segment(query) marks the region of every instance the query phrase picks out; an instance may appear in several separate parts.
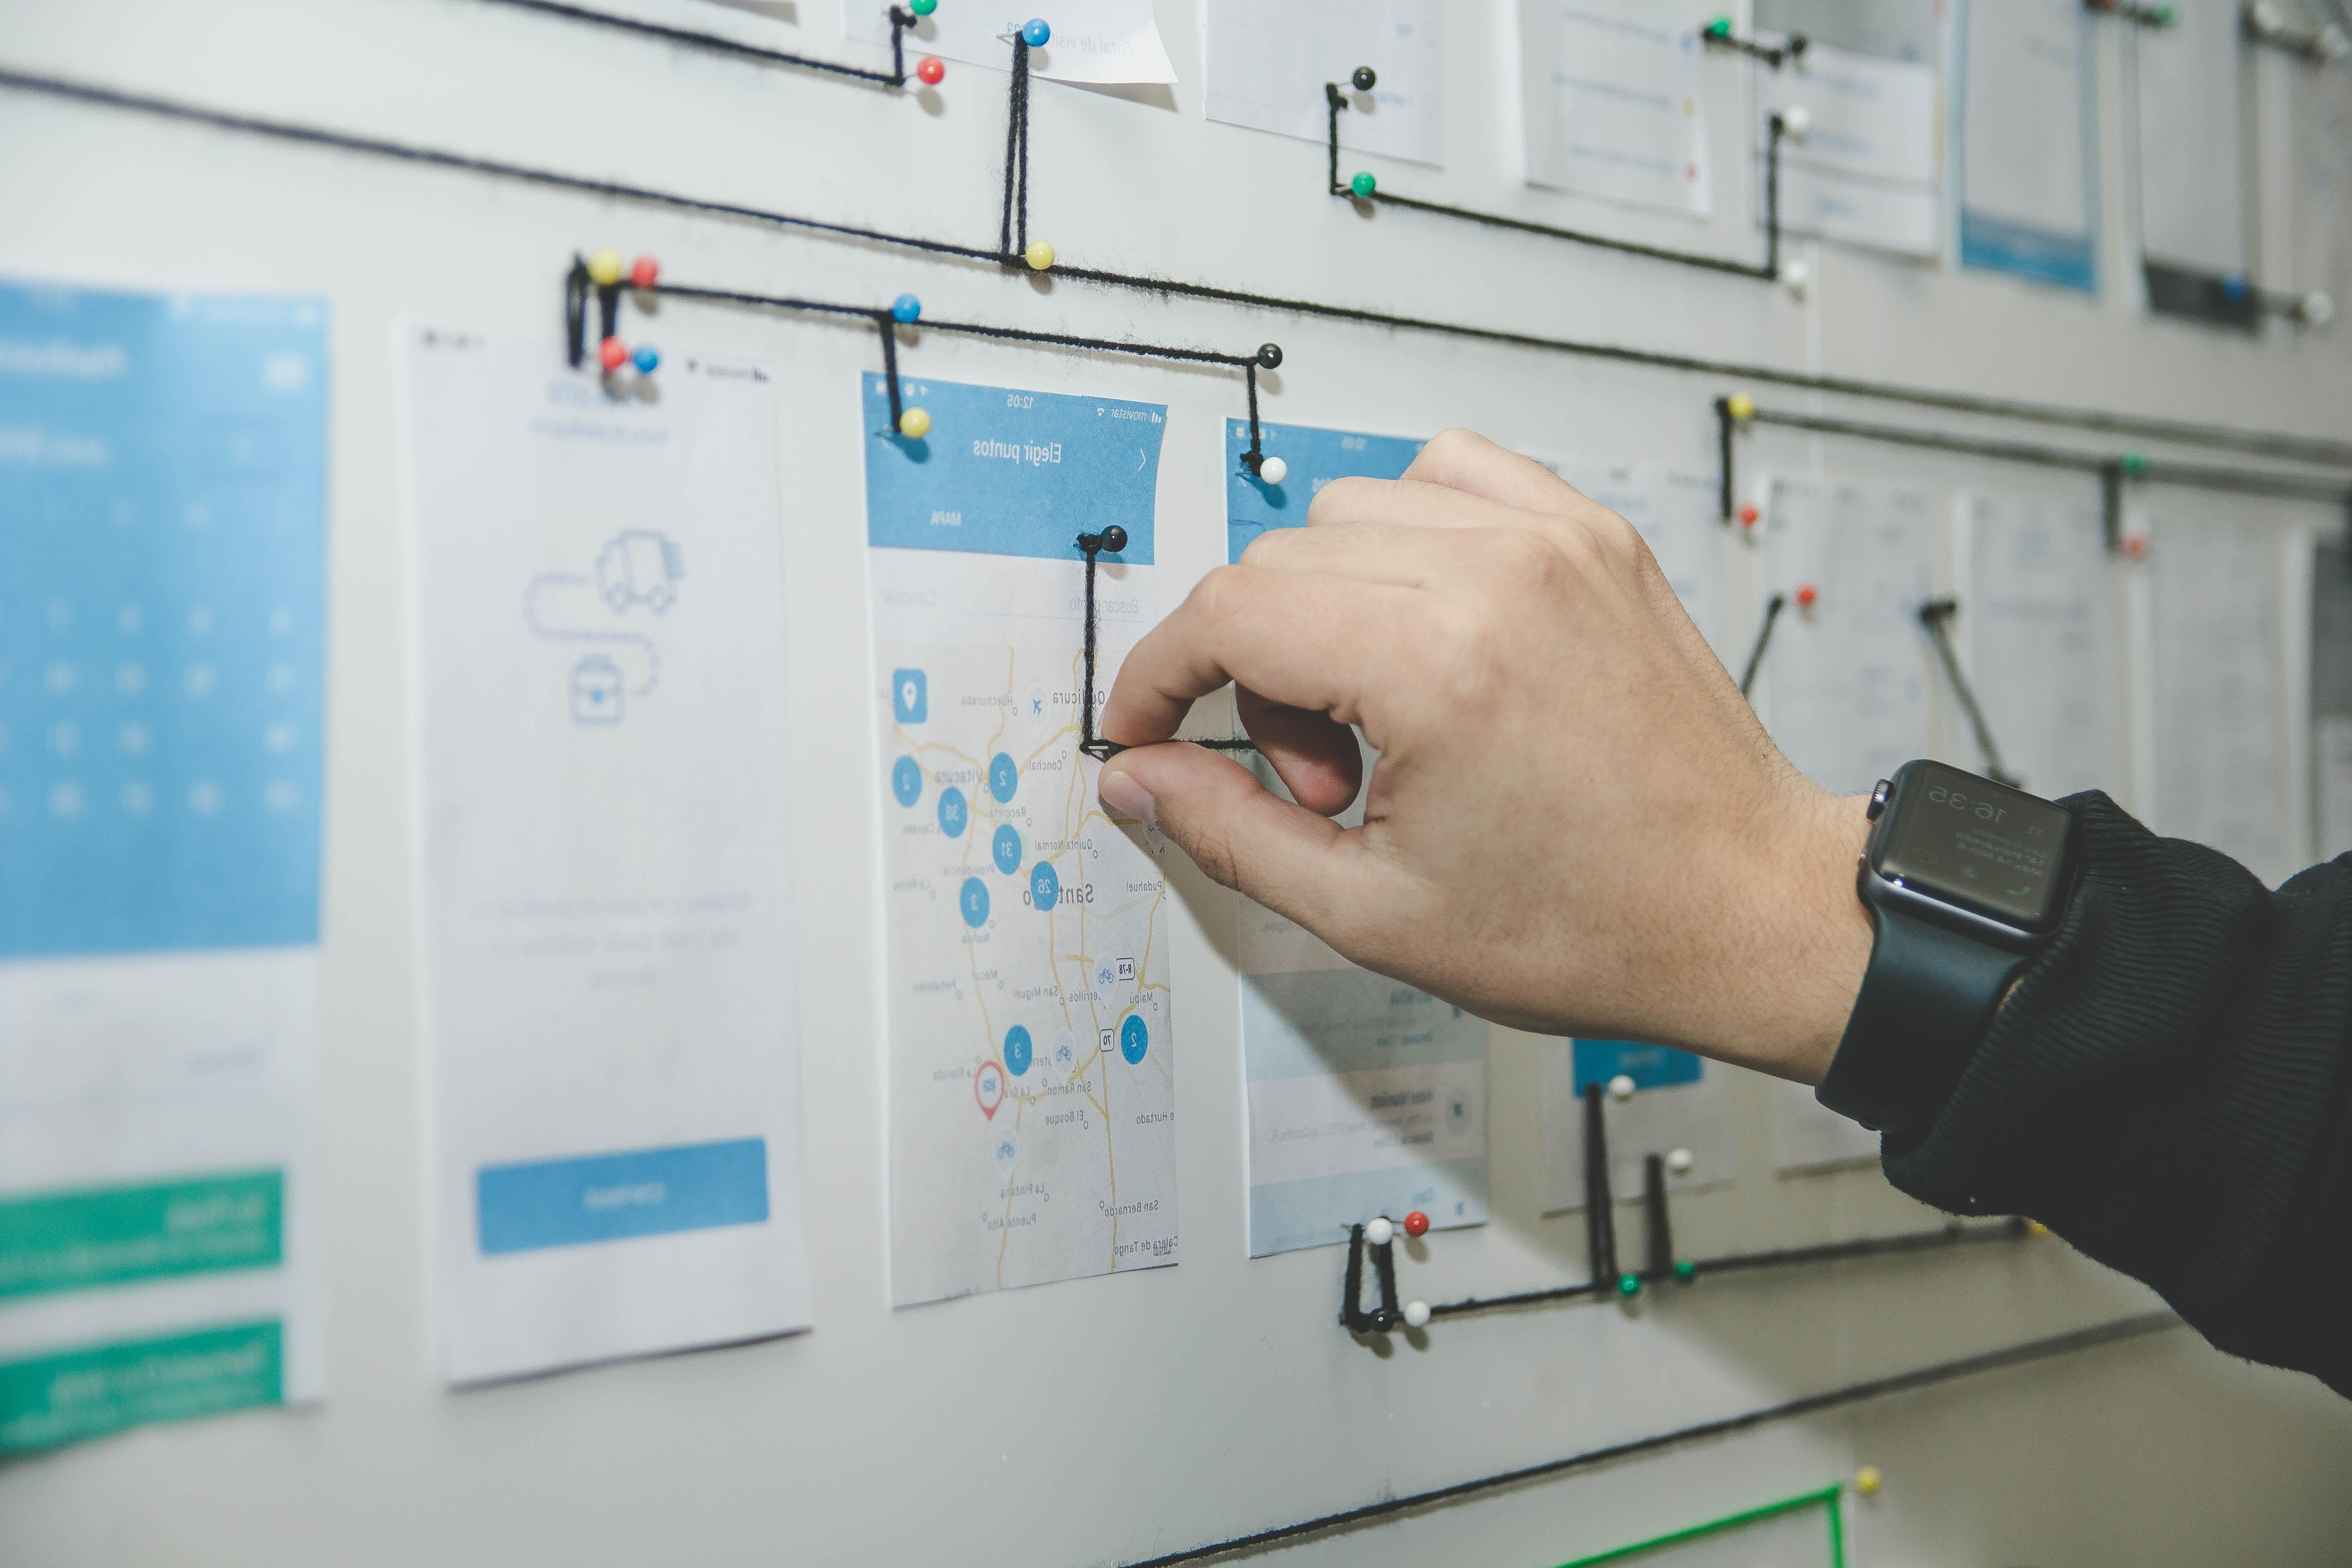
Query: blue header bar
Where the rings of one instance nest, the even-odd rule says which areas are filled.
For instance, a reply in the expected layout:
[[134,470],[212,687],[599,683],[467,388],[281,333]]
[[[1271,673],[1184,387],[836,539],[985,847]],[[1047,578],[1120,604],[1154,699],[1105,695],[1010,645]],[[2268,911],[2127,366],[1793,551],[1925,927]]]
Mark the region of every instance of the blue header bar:
[[1137,566],[1152,564],[1157,481],[1166,405],[902,378],[902,400],[929,412],[929,435],[914,440],[889,431],[887,388],[883,376],[865,376],[861,414],[865,418],[869,545],[1072,561],[1076,535],[1120,525],[1130,540],[1118,559]]
[[1279,486],[1250,474],[1240,460],[1250,446],[1247,422],[1229,421],[1226,426],[1229,562],[1237,562],[1249,543],[1265,530],[1305,525],[1311,498],[1328,481],[1339,477],[1400,478],[1424,444],[1421,440],[1278,424],[1262,424],[1264,456],[1281,458],[1289,470]]

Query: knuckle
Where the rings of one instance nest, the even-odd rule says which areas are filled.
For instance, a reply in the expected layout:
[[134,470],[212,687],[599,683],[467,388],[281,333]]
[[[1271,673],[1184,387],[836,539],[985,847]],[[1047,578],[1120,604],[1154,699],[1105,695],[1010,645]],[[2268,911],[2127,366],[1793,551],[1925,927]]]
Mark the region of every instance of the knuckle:
[[1433,464],[1449,467],[1457,466],[1484,450],[1488,444],[1484,437],[1464,427],[1451,427],[1437,434],[1423,444],[1423,453]]
[[1242,603],[1246,594],[1247,573],[1244,568],[1234,565],[1222,565],[1212,569],[1192,590],[1190,599],[1194,612],[1202,622],[1212,626],[1229,624],[1240,615]]

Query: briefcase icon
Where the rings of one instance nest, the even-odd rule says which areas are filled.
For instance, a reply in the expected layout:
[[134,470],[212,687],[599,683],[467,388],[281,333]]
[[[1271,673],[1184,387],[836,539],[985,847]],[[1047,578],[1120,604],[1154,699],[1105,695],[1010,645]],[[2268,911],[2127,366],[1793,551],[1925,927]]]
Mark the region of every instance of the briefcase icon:
[[579,659],[572,669],[570,682],[572,717],[576,723],[603,725],[618,724],[624,717],[624,679],[619,666],[603,654],[591,654]]

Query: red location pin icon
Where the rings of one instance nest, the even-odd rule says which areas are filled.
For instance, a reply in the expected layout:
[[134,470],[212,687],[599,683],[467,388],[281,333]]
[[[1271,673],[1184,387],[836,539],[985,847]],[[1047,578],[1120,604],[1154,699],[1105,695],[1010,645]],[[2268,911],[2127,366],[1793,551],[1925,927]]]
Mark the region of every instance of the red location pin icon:
[[981,1067],[975,1076],[974,1084],[975,1098],[984,1114],[992,1121],[1002,1101],[1004,1091],[1004,1071],[999,1064],[991,1060]]

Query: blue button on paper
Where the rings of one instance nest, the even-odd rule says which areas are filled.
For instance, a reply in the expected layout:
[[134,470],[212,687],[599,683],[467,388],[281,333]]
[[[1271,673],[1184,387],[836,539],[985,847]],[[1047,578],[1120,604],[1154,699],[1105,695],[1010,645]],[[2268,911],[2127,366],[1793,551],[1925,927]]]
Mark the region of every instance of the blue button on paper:
[[1589,1084],[1606,1086],[1611,1079],[1622,1075],[1631,1078],[1638,1090],[1700,1082],[1703,1064],[1697,1056],[1674,1048],[1638,1042],[1576,1039],[1573,1043],[1573,1063],[1576,1092],[1580,1096]]
[[928,719],[927,673],[919,668],[900,668],[894,671],[892,679],[892,697],[895,720],[900,723],[922,723]]
[[764,1139],[749,1139],[483,1167],[477,1174],[478,1240],[485,1256],[763,1222],[769,1217]]

